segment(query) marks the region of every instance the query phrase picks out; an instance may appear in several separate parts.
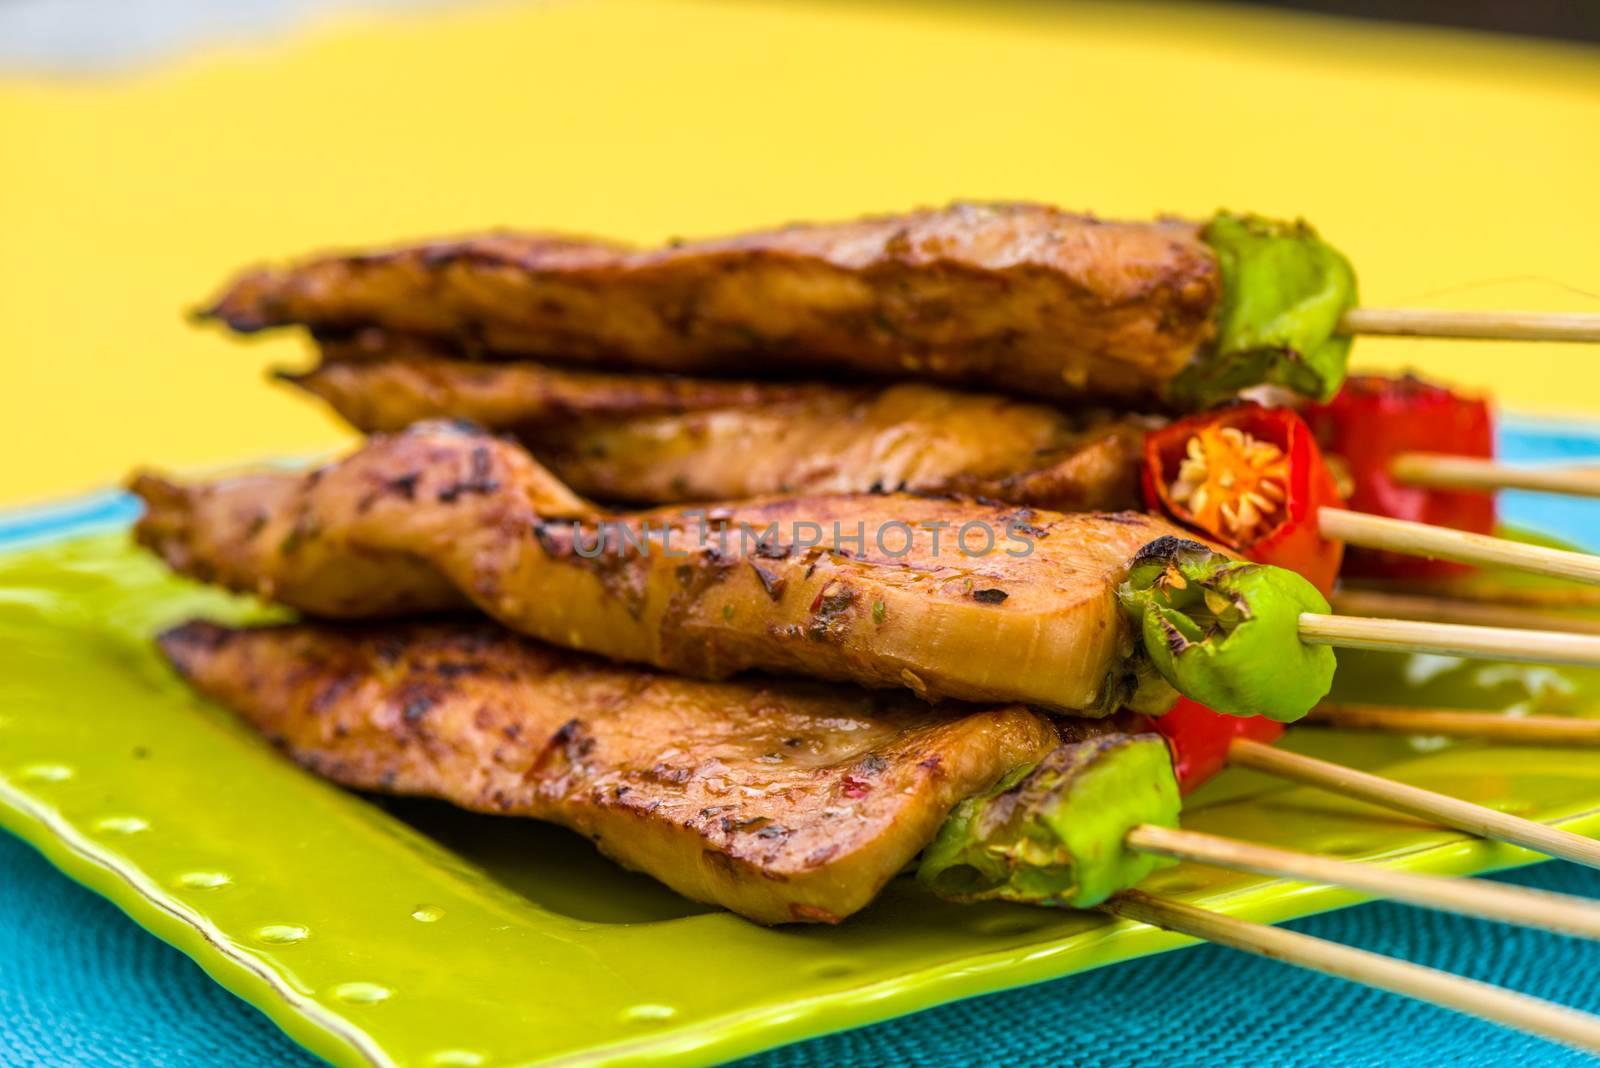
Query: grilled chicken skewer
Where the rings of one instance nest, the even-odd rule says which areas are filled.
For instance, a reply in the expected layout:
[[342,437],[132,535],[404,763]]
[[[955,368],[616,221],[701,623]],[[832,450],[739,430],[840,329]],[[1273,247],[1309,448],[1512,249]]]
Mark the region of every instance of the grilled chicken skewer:
[[893,489],[984,497],[1056,511],[1119,510],[1139,507],[1138,468],[1144,421],[1100,412],[1070,415],[1052,407],[917,383],[889,385],[795,384],[584,372],[523,361],[488,364],[433,355],[410,344],[397,355],[385,340],[373,355],[370,334],[360,359],[349,358],[349,346],[324,346],[324,363],[307,373],[281,376],[325,401],[362,432],[396,432],[427,418],[458,418],[514,435],[565,483],[578,492],[607,501],[654,504]]
[[792,681],[696,682],[534,644],[487,623],[439,623],[366,627],[297,625],[237,630],[195,621],[160,636],[167,657],[198,689],[226,704],[305,766],[343,784],[370,790],[438,797],[478,811],[545,819],[577,829],[622,864],[645,871],[690,897],[722,905],[759,922],[838,922],[866,903],[925,846],[918,875],[930,889],[955,900],[997,899],[1082,907],[1097,904],[1174,858],[1350,886],[1419,904],[1519,924],[1600,938],[1600,909],[1567,896],[1403,873],[1176,829],[1179,803],[1172,759],[1147,718],[1127,713],[1101,720],[1051,718],[1022,707],[927,706],[903,695]]
[[[1048,865],[1039,851],[1030,886],[1043,899],[1090,905],[1167,862],[1120,848],[1120,838],[1136,823],[1176,824],[1179,802],[1164,742],[1140,730],[1142,717],[1058,721],[1022,706],[929,705],[906,694],[792,681],[697,682],[542,646],[487,622],[370,626],[301,625],[234,630],[207,623],[188,623],[161,636],[162,650],[193,686],[230,708],[303,764],[334,781],[361,789],[441,798],[474,811],[548,819],[582,832],[616,861],[651,875],[688,897],[720,905],[761,923],[837,922],[864,906],[934,838],[953,806],[1011,777],[1014,788],[1031,775],[1028,809],[1008,828],[994,827],[985,839],[1000,858],[1007,836],[1032,829],[1038,850],[1053,833],[1042,820],[1071,805],[1074,841],[1088,854],[1082,865],[1063,841]],[[1102,804],[1072,806],[1073,796],[1088,787]]]
[[768,499],[692,512],[665,510],[619,518],[555,518],[591,513],[518,446],[454,424],[422,424],[402,436],[375,438],[349,458],[305,475],[273,475],[185,487],[148,475],[133,484],[149,506],[137,535],[181,572],[271,598],[313,614],[358,618],[475,606],[515,630],[567,647],[713,679],[752,669],[910,689],[923,697],[1029,703],[1072,714],[1103,715],[1123,706],[1159,714],[1181,693],[1221,713],[1294,720],[1325,696],[1335,670],[1331,645],[1497,656],[1558,664],[1600,661],[1600,639],[1330,616],[1326,600],[1303,577],[1281,568],[1231,559],[1143,513],[1063,514],[897,494]]
[[[1248,556],[1297,569],[1326,592],[1339,568],[1341,543],[1397,550],[1417,565],[1437,570],[1439,559],[1508,566],[1590,582],[1600,581],[1600,563],[1590,557],[1329,507],[1338,498],[1333,477],[1325,472],[1325,504],[1304,506],[1306,533],[1321,549],[1262,558],[1260,537],[1311,497],[1296,485],[1297,465],[1321,465],[1321,460],[1270,440],[1273,433],[1310,438],[1304,423],[1289,410],[1239,406],[1158,428],[1139,418],[1071,418],[1051,408],[917,384],[872,389],[739,383],[719,392],[715,381],[577,373],[526,363],[489,365],[419,356],[337,359],[293,380],[326,399],[361,430],[387,430],[432,416],[464,417],[512,431],[568,484],[606,500],[662,503],[891,488],[957,493],[1059,511],[1135,507],[1140,473],[1167,513]],[[1189,454],[1172,456],[1173,435],[1189,442]],[[1252,449],[1269,453],[1267,466],[1253,463]],[[650,394],[671,389],[678,405]],[[1152,479],[1155,455],[1164,470]]]
[[1329,396],[1341,379],[1349,339],[1336,335],[1341,314],[1354,303],[1354,278],[1346,261],[1305,227],[1222,213],[1208,222],[1108,222],[1039,204],[968,204],[828,225],[805,225],[642,252],[599,241],[543,235],[489,235],[364,254],[325,256],[283,269],[261,269],[238,280],[205,314],[245,333],[298,323],[325,337],[376,327],[490,358],[535,357],[591,366],[698,374],[790,377],[838,372],[893,378],[920,378],[1061,401],[1100,400],[1199,406],[1231,396],[1246,386],[1270,381],[1315,396]]
[[356,618],[477,607],[514,630],[568,647],[711,679],[754,669],[909,689],[923,697],[1026,703],[1073,714],[1103,715],[1124,706],[1159,713],[1175,699],[1174,686],[1220,712],[1295,719],[1326,693],[1335,664],[1329,648],[1302,643],[1296,630],[1301,613],[1326,613],[1327,602],[1298,575],[1216,554],[1161,519],[1138,513],[1062,515],[972,502],[890,494],[767,499],[690,513],[673,509],[612,519],[575,519],[573,496],[515,444],[450,424],[422,424],[401,436],[375,438],[349,457],[308,475],[270,475],[184,487],[147,475],[133,484],[149,508],[136,533],[176,570],[326,617]]

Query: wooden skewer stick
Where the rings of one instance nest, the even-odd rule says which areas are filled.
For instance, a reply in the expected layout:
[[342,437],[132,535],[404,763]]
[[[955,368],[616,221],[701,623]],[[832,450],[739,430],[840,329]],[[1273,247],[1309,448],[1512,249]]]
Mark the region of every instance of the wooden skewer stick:
[[1359,590],[1363,593],[1404,593],[1438,599],[1443,604],[1466,603],[1534,608],[1561,611],[1589,609],[1600,609],[1600,588],[1589,586],[1562,585],[1553,587],[1511,586],[1499,581],[1470,582],[1443,586],[1414,582],[1408,585],[1391,579],[1384,581],[1353,579],[1347,582],[1341,580],[1340,592]]
[[1489,712],[1448,709],[1395,707],[1368,705],[1325,704],[1317,707],[1295,725],[1393,733],[1475,738],[1503,743],[1556,746],[1600,746],[1600,720],[1560,716],[1510,716]]
[[1098,907],[1109,914],[1354,981],[1472,1015],[1583,1050],[1600,1053],[1600,1018],[1566,1007],[1470,979],[1295,932],[1244,920],[1132,890],[1121,893]]
[[1550,548],[1425,524],[1323,506],[1318,511],[1318,527],[1323,536],[1363,547],[1472,564],[1511,567],[1535,573],[1600,585],[1600,557],[1590,554]]
[[1415,309],[1358,308],[1346,311],[1340,324],[1342,334],[1377,335],[1536,341],[1600,342],[1600,314],[1586,313],[1476,311]]
[[1450,878],[1418,874],[1196,832],[1147,824],[1133,828],[1124,840],[1134,850],[1236,870],[1248,871],[1306,882],[1344,886],[1381,897],[1478,918],[1591,938],[1600,938],[1600,904],[1574,896],[1508,886],[1476,879]]
[[1329,599],[1336,611],[1343,615],[1392,618],[1422,621],[1541,630],[1600,635],[1600,620],[1567,613],[1544,611],[1513,605],[1454,597],[1399,593],[1340,587]]
[[1461,657],[1480,657],[1521,662],[1600,667],[1600,635],[1424,622],[1302,612],[1299,618],[1299,635],[1304,642],[1338,647],[1403,652],[1422,652]]
[[1483,458],[1418,452],[1401,454],[1391,461],[1390,472],[1396,480],[1413,485],[1432,488],[1489,491],[1515,489],[1588,497],[1600,497],[1600,466],[1562,466],[1539,467],[1510,465]]
[[1243,739],[1234,739],[1229,745],[1229,763],[1298,782],[1325,788],[1335,793],[1404,812],[1481,837],[1491,838],[1593,867],[1600,867],[1600,842],[1561,829],[1379,776]]

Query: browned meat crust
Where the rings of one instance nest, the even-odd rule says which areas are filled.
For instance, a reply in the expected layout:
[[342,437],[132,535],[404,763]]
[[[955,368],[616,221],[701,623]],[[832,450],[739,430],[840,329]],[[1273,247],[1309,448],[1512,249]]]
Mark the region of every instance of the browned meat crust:
[[1107,712],[1126,698],[1142,711],[1163,709],[1174,695],[1162,685],[1132,693],[1132,637],[1114,592],[1136,550],[1156,538],[1185,532],[1156,517],[1135,513],[1064,515],[975,502],[889,494],[766,499],[692,512],[668,509],[610,520],[551,520],[540,503],[565,492],[525,451],[510,442],[445,424],[422,424],[402,436],[374,438],[352,456],[305,476],[287,476],[267,490],[258,478],[181,488],[155,480],[135,484],[150,506],[137,536],[178,569],[329,617],[388,615],[400,590],[405,610],[450,609],[463,597],[514,630],[568,647],[712,679],[755,669],[911,689],[923,697],[1030,703],[1055,710]]
[[864,906],[930,839],[956,801],[988,788],[1010,770],[1041,759],[1057,741],[1047,717],[1020,707],[929,706],[908,697],[796,682],[695,682],[605,662],[526,641],[485,623],[345,628],[306,625],[239,631],[197,621],[164,633],[160,646],[195,687],[231,708],[305,766],[335,781],[362,789],[442,798],[476,811],[541,818],[574,828],[623,865],[647,872],[689,897],[721,905],[761,923],[837,922]]
[[890,377],[920,377],[1049,399],[1145,401],[1157,396],[1211,336],[1221,287],[1217,263],[1191,223],[1113,223],[1032,203],[968,204],[837,224],[807,225],[639,252],[606,243],[540,235],[493,234],[356,255],[332,255],[247,274],[205,313],[245,332],[298,323],[326,335],[375,326],[440,341],[469,356],[538,358],[597,366],[673,372],[792,377],[839,371]]
[[1073,416],[1051,407],[917,383],[886,386],[801,385],[575,371],[529,362],[484,363],[417,354],[415,345],[400,344],[403,355],[329,359],[309,373],[283,376],[323,399],[364,432],[394,432],[427,418],[454,417],[513,434],[575,491],[604,500],[644,504],[726,500],[788,493],[809,494],[895,489],[984,497],[1058,511],[1117,510],[1139,507],[1138,468],[1144,423],[1098,411]]
[[773,403],[834,393],[844,387],[827,384],[697,378],[655,373],[639,374],[587,371],[529,361],[487,362],[462,359],[447,347],[417,337],[369,328],[346,337],[319,342],[323,363],[310,372],[277,375],[333,403],[338,412],[364,432],[397,431],[426,418],[462,418],[492,429],[513,429],[536,422],[568,422],[579,417],[668,414]]

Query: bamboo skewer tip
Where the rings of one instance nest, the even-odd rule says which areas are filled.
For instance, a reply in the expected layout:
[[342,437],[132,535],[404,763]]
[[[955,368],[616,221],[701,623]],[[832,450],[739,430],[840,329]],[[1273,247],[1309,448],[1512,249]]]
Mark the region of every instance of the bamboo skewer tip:
[[1471,738],[1507,744],[1558,746],[1600,746],[1600,719],[1547,715],[1511,716],[1490,711],[1458,709],[1420,708],[1358,704],[1323,704],[1314,709],[1299,723],[1304,726],[1403,734]]
[[1489,492],[1510,489],[1588,497],[1600,497],[1600,465],[1523,466],[1506,464],[1487,458],[1438,453],[1413,452],[1398,455],[1389,463],[1389,472],[1398,482],[1428,488]]
[[1600,940],[1600,904],[1577,897],[1470,879],[1450,878],[1409,872],[1177,828],[1145,825],[1132,829],[1124,839],[1131,849],[1187,861],[1286,878],[1301,882],[1343,886],[1388,899],[1493,921]]
[[1546,855],[1600,868],[1600,842],[1566,830],[1359,770],[1241,738],[1229,743],[1229,763],[1308,785],[1331,790],[1342,795],[1406,813],[1480,837],[1506,842]]
[[1318,511],[1318,527],[1323,536],[1366,548],[1478,565],[1511,567],[1533,573],[1600,585],[1600,557],[1587,553],[1545,547],[1484,535],[1339,508],[1322,507]]
[[1489,658],[1521,662],[1600,667],[1600,635],[1551,631],[1313,613],[1301,613],[1298,625],[1300,638],[1307,643],[1347,648],[1400,652],[1420,652],[1469,658]]
[[1109,914],[1346,979],[1472,1015],[1586,1051],[1600,1053],[1600,1018],[1560,1005],[1420,965],[1276,927],[1256,923],[1130,889],[1098,907]]
[[1600,342],[1600,313],[1487,311],[1390,308],[1352,308],[1345,313],[1340,324],[1341,332],[1348,335],[1425,337],[1464,339],[1571,342]]

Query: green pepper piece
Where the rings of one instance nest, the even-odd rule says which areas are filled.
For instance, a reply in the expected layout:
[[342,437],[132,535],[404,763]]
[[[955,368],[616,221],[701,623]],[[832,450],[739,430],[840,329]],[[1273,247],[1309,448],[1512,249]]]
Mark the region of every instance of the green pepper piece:
[[1090,908],[1174,861],[1128,849],[1123,839],[1132,828],[1147,823],[1176,828],[1181,805],[1167,743],[1157,735],[1113,733],[1057,747],[1036,766],[1017,769],[986,794],[967,799],[957,806],[923,856],[917,878],[941,897],[956,901],[1003,900],[1032,904]]
[[1197,542],[1166,536],[1147,545],[1136,555],[1118,595],[1126,612],[1141,631],[1144,647],[1158,671],[1182,694],[1221,713],[1242,716],[1262,715],[1281,722],[1293,722],[1311,709],[1330,689],[1337,661],[1330,647],[1305,643],[1298,634],[1298,618],[1302,612],[1327,613],[1330,605],[1309,581],[1290,570],[1228,558]]
[[1260,384],[1276,384],[1322,401],[1330,400],[1343,381],[1351,338],[1337,332],[1340,319],[1357,301],[1356,279],[1350,263],[1303,221],[1289,223],[1220,211],[1200,234],[1217,255],[1222,285],[1216,337],[1206,353],[1172,382],[1171,400],[1189,409],[1207,408],[1234,397],[1240,390]]

